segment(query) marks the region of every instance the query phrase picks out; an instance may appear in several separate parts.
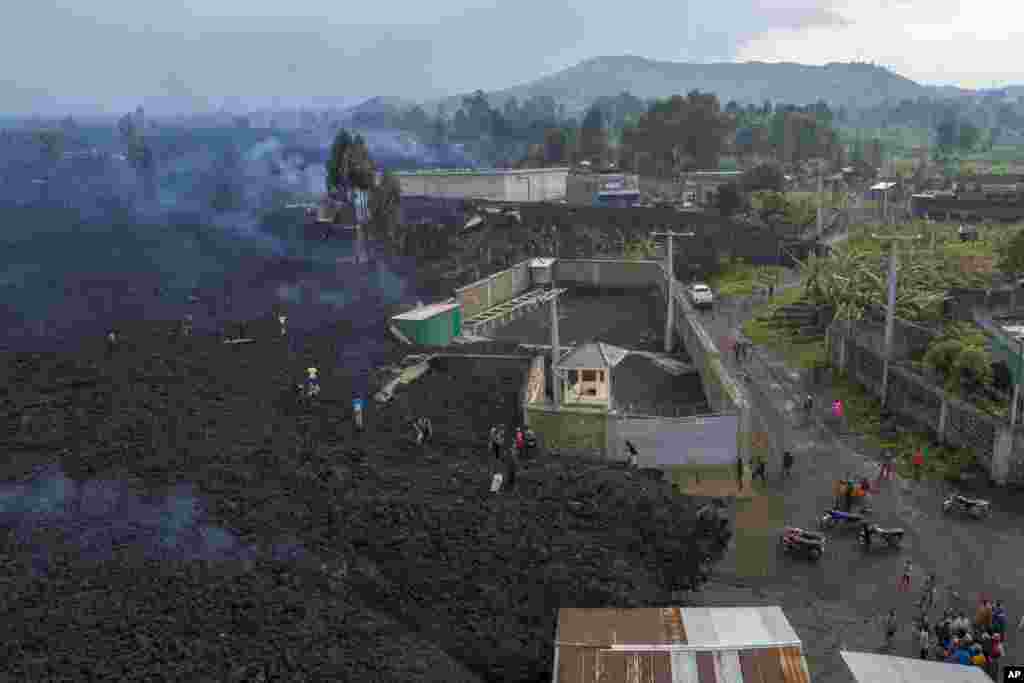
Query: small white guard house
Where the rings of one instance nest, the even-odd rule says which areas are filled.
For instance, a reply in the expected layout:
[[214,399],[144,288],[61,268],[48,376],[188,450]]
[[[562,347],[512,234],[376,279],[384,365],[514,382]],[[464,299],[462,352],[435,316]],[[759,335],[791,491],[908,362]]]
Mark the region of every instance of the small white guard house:
[[564,404],[588,404],[612,409],[614,405],[611,378],[612,370],[629,354],[627,350],[601,342],[589,342],[580,345],[563,357],[554,368],[562,376],[564,389],[562,400]]

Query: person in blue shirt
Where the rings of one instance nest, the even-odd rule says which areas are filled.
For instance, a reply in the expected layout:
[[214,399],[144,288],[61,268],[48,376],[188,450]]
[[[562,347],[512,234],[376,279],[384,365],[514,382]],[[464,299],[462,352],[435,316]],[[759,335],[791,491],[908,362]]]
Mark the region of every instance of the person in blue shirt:
[[312,367],[307,369],[307,378],[305,384],[305,386],[307,397],[312,398],[319,396],[320,392],[320,382],[318,376],[318,368]]

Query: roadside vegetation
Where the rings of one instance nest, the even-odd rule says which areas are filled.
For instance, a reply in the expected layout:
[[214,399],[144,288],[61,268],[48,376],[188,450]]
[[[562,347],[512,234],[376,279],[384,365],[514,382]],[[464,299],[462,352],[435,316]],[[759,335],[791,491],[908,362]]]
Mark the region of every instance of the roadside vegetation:
[[824,336],[810,337],[798,334],[797,330],[776,314],[782,307],[806,302],[803,287],[793,287],[783,291],[755,309],[753,317],[745,323],[742,329],[745,336],[756,345],[763,346],[782,356],[794,368],[809,369],[824,367],[826,360]]
[[[976,462],[972,451],[936,444],[926,431],[902,428],[892,433],[884,433],[880,419],[881,407],[880,401],[858,384],[845,377],[834,375],[829,384],[831,395],[843,401],[847,432],[858,434],[864,447],[878,449],[892,449],[897,455],[897,469],[901,476],[910,477],[913,473],[910,459],[920,446],[927,450],[923,477],[957,480],[963,470]],[[743,327],[744,335],[756,345],[765,347],[785,360],[788,366],[805,370],[824,370],[828,364],[824,337],[810,337],[799,335],[774,314],[783,306],[805,302],[803,287],[795,287],[784,291],[772,300],[755,309],[755,315]]]
[[921,235],[920,239],[900,242],[900,268],[896,297],[896,312],[899,317],[913,322],[936,323],[941,319],[943,300],[948,289],[955,287],[990,287],[1001,256],[1007,254],[1016,230],[1000,225],[978,225],[978,240],[961,243],[957,234],[958,225],[950,223],[936,224],[915,221],[897,226],[853,226],[849,239],[837,247],[830,258],[809,258],[804,267],[807,298],[812,302],[833,306],[838,319],[859,320],[870,304],[883,304],[887,299],[887,269],[889,241],[873,238],[873,234],[905,236]]
[[784,269],[778,266],[758,266],[746,263],[741,258],[733,261],[721,263],[719,272],[710,277],[708,283],[716,294],[720,296],[749,296],[759,289],[763,289],[774,283],[778,282]]
[[897,455],[896,468],[901,477],[911,478],[914,474],[911,459],[919,448],[925,449],[925,461],[921,478],[935,478],[957,481],[963,471],[977,462],[973,451],[935,443],[931,435],[926,432],[902,427],[889,432],[884,431],[880,418],[882,407],[878,399],[858,384],[844,377],[834,377],[830,383],[830,393],[843,402],[846,430],[858,435],[864,446],[881,450],[891,450]]

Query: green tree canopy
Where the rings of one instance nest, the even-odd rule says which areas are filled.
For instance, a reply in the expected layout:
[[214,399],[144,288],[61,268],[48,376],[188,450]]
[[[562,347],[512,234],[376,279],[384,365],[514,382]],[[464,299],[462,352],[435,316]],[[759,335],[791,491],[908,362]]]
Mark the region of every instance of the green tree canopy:
[[1020,230],[1014,234],[1007,248],[1002,253],[999,265],[1000,270],[1010,273],[1019,274],[1024,273],[1024,230]]
[[400,216],[401,194],[401,188],[398,178],[389,171],[385,171],[382,175],[380,182],[373,190],[371,197],[371,235],[375,238],[393,244],[397,241]]
[[605,115],[599,106],[592,106],[586,113],[580,128],[580,154],[585,159],[593,161],[603,161],[606,157],[608,149],[608,133],[605,123]]
[[347,195],[348,191],[354,189],[369,190],[374,184],[375,168],[363,139],[359,134],[352,136],[346,129],[340,129],[332,145],[327,166],[327,192],[334,196]]
[[981,129],[968,122],[963,122],[960,126],[958,142],[959,148],[964,151],[970,151],[977,145],[981,138]]

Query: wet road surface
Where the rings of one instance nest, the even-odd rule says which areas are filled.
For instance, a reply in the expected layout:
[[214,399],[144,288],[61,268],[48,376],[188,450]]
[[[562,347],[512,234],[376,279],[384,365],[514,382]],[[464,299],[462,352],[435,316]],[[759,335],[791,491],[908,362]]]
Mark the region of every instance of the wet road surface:
[[[990,519],[982,521],[942,513],[941,504],[949,486],[938,482],[916,482],[898,479],[881,483],[881,490],[872,497],[873,520],[881,526],[906,528],[902,550],[877,549],[866,554],[856,541],[856,529],[830,531],[824,556],[818,565],[776,552],[765,552],[765,577],[749,577],[737,566],[735,549],[731,549],[719,569],[720,582],[702,598],[709,604],[781,604],[803,640],[813,680],[828,683],[853,680],[839,656],[839,649],[878,651],[883,641],[879,618],[892,606],[904,625],[898,633],[893,654],[912,657],[915,653],[911,625],[924,576],[936,572],[939,589],[933,620],[951,600],[951,589],[962,595],[962,606],[970,618],[981,596],[1002,600],[1014,625],[1024,610],[1024,572],[1021,568],[1024,506],[1012,493],[1001,491],[992,495],[995,508]],[[758,428],[768,431],[773,450],[769,463],[769,489],[782,498],[786,524],[817,529],[817,519],[833,503],[832,486],[837,479],[851,475],[878,474],[877,454],[858,452],[855,435],[836,436],[818,412],[809,420],[797,406],[809,383],[765,349],[756,349],[744,367],[752,379],[748,389],[757,413]],[[704,320],[715,340],[735,335],[736,326],[748,316],[735,301]],[[782,450],[788,448],[797,456],[792,480],[780,480]],[[914,562],[911,592],[899,593],[897,586],[905,558]],[[823,413],[830,403],[827,385],[814,388],[817,408]],[[1006,664],[1024,661],[1015,655],[1016,634],[1011,634]],[[731,354],[722,354],[733,368],[736,364]]]

